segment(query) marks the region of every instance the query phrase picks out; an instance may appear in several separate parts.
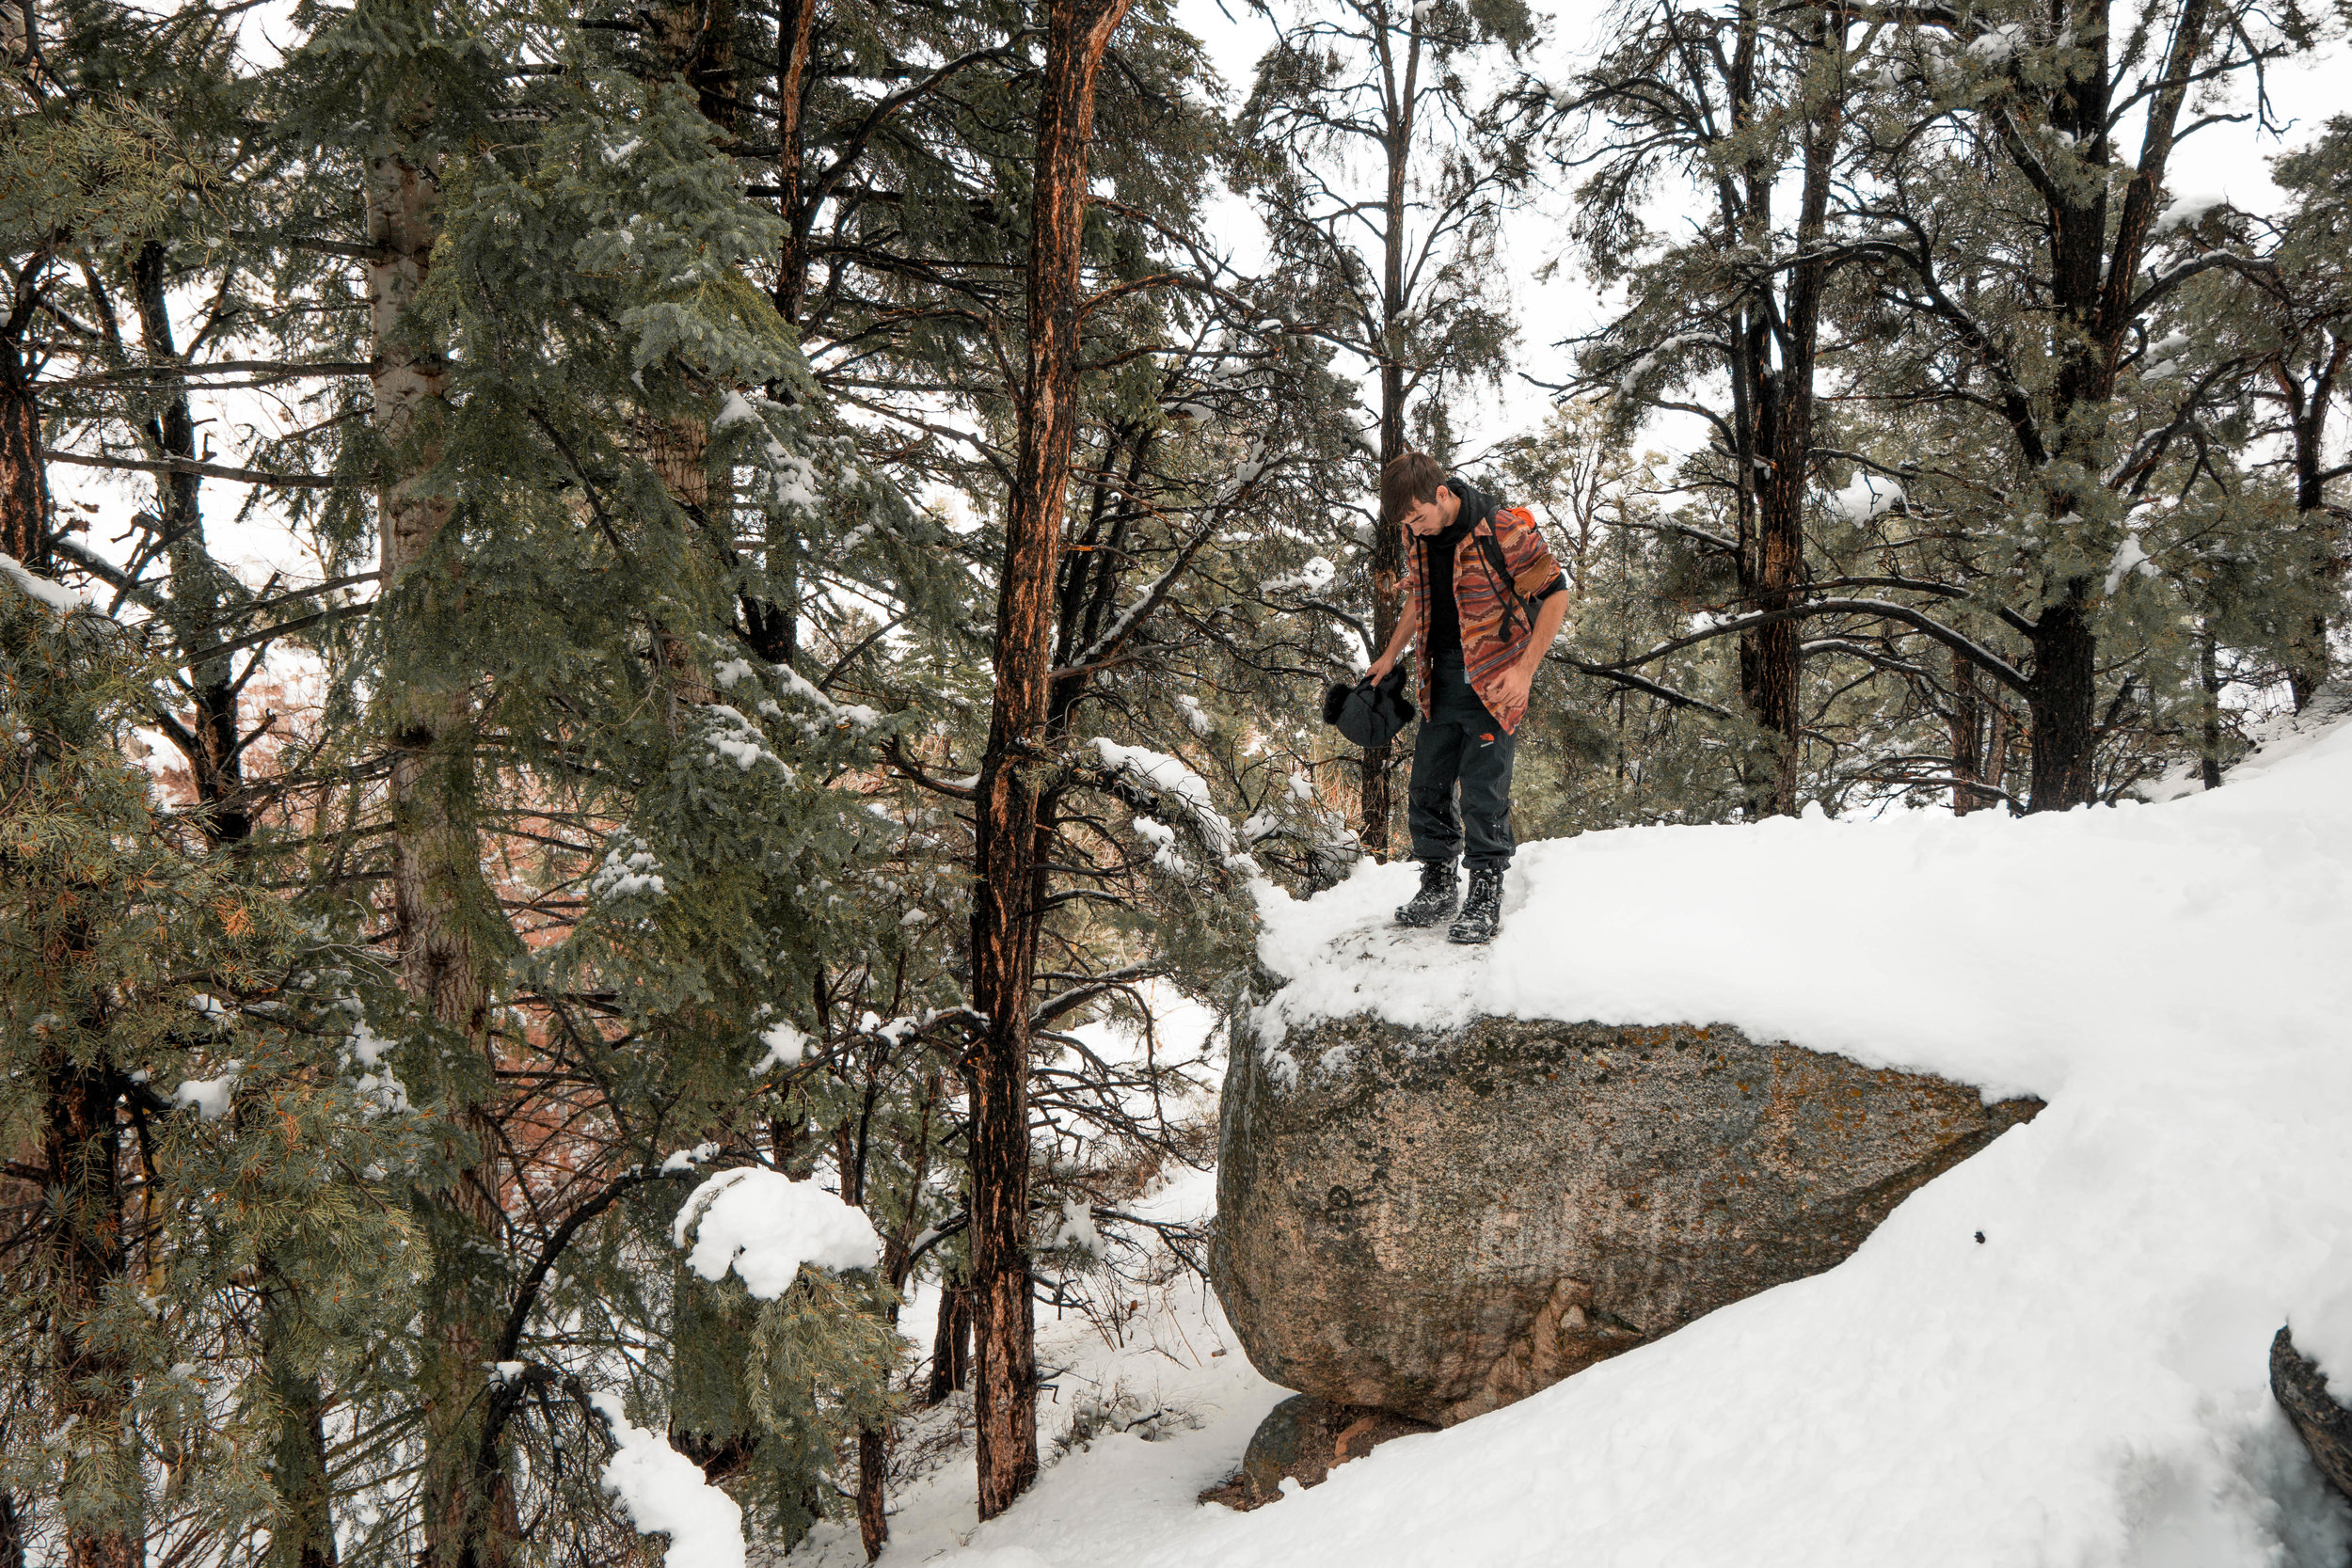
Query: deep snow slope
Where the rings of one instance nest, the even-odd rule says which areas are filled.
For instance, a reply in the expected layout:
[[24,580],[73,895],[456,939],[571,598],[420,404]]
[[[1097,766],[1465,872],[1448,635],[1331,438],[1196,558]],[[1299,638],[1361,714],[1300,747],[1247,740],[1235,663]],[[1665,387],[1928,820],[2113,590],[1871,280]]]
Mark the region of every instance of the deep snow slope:
[[1276,1051],[1286,1022],[1358,1010],[1432,1026],[1475,1012],[1611,1022],[1730,1022],[1755,1034],[2047,1099],[2047,1111],[1910,1197],[1845,1265],[1739,1304],[1521,1403],[1445,1433],[1393,1442],[1314,1489],[1251,1514],[1171,1507],[1152,1546],[1096,1549],[1026,1523],[1070,1513],[1090,1483],[1058,1466],[1030,1499],[969,1539],[1010,1565],[1534,1565],[1788,1568],[2340,1565],[2352,1540],[2352,1515],[2328,1495],[2266,1392],[2266,1346],[2283,1320],[2352,1392],[2352,725],[2341,725],[2190,799],[2022,819],[1904,812],[1883,820],[1627,831],[1527,847],[1513,876],[1502,938],[1483,952],[1386,925],[1413,871],[1375,867],[1311,902],[1265,892],[1264,960],[1288,981],[1259,1015]]

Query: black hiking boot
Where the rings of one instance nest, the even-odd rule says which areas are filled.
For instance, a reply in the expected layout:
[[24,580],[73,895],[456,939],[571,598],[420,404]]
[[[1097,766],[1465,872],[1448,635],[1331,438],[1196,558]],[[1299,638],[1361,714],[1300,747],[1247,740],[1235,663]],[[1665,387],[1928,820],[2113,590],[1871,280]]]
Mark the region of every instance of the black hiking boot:
[[1470,874],[1469,889],[1459,916],[1449,929],[1449,940],[1454,943],[1476,944],[1489,942],[1499,929],[1504,871],[1499,868],[1473,870]]
[[1415,897],[1396,910],[1395,918],[1399,925],[1417,927],[1429,927],[1454,914],[1458,903],[1458,884],[1454,862],[1449,861],[1422,861],[1421,886]]

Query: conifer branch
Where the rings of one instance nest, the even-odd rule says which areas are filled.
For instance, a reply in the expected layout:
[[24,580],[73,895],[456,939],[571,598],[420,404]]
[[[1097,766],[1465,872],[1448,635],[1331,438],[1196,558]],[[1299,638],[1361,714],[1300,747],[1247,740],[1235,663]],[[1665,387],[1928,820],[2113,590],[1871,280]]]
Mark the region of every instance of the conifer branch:
[[278,488],[334,489],[363,483],[362,480],[277,473],[177,459],[157,461],[107,456],[96,457],[42,448],[43,460],[96,468],[190,475]]

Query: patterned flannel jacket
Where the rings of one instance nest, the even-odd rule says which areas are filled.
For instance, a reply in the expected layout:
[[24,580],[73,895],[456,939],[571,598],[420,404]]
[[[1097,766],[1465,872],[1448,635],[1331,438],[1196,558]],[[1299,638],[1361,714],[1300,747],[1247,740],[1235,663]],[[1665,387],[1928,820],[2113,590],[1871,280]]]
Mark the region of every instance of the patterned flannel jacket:
[[[1502,676],[1522,655],[1533,633],[1535,610],[1529,600],[1564,579],[1561,569],[1542,537],[1532,514],[1520,508],[1501,508],[1459,479],[1444,482],[1461,499],[1464,514],[1478,519],[1455,548],[1454,588],[1460,622],[1465,671],[1470,686],[1507,733],[1513,733],[1527,710],[1523,702],[1505,705],[1502,696]],[[1430,624],[1424,555],[1431,543],[1406,530],[1405,534],[1406,583],[1422,632],[1416,639],[1417,689],[1426,710],[1432,689],[1426,630]],[[1489,532],[1499,546],[1510,580],[1500,580],[1478,539]]]

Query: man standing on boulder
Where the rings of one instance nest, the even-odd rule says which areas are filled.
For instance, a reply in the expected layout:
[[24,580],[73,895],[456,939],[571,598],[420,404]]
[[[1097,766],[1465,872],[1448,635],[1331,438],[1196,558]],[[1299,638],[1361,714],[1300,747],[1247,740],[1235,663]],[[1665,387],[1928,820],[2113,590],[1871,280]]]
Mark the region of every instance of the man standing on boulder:
[[1375,680],[1388,673],[1409,641],[1417,643],[1417,684],[1423,710],[1410,780],[1408,817],[1413,854],[1422,863],[1421,890],[1395,915],[1403,926],[1426,927],[1454,914],[1459,898],[1456,866],[1466,837],[1470,887],[1448,936],[1458,943],[1488,942],[1499,928],[1503,874],[1516,848],[1509,815],[1516,729],[1526,714],[1534,676],[1563,624],[1568,605],[1563,574],[1527,510],[1500,507],[1421,451],[1407,451],[1384,467],[1380,491],[1382,525],[1405,530],[1405,607],[1393,637],[1369,673]]

